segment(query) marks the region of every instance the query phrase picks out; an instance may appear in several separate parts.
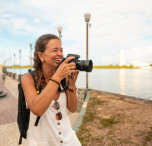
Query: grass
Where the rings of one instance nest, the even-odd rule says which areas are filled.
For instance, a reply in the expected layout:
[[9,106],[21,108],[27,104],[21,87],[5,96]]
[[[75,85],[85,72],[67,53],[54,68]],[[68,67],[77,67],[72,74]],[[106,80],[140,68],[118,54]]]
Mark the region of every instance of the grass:
[[[117,102],[120,100],[124,100],[124,98],[117,99],[113,99],[108,96],[104,94],[100,94],[100,97],[94,93],[95,96],[92,96],[89,101],[87,105],[87,109],[85,115],[84,115],[82,123],[77,134],[78,137],[81,142],[82,146],[89,146],[114,145],[151,145],[152,143],[152,129],[151,122],[147,122],[147,119],[143,120],[142,111],[140,117],[140,108],[146,109],[144,104],[142,108],[137,102],[135,106],[131,103],[136,103],[132,101]],[[151,110],[147,107],[146,112],[147,110],[149,116],[150,116],[151,112],[148,111]],[[132,114],[135,114],[135,116],[132,121]],[[146,121],[148,125],[144,125],[143,122]],[[134,108],[129,109],[131,108],[129,107],[134,106]],[[148,119],[149,117],[144,117],[147,118]],[[124,107],[123,109],[121,108]]]
[[145,141],[149,142],[152,141],[152,127],[150,127],[150,130],[145,138]]
[[119,121],[116,121],[114,117],[110,117],[112,118],[106,119],[102,118],[100,121],[101,124],[105,127],[111,127],[115,124],[119,123]]
[[96,97],[91,97],[91,98],[88,104],[87,108],[86,113],[83,118],[83,121],[80,127],[78,133],[77,131],[77,135],[82,144],[82,145],[86,146],[87,145],[93,145],[90,143],[96,143],[96,145],[101,145],[101,143],[104,144],[104,136],[96,133],[96,130],[99,130],[100,133],[100,129],[104,129],[106,127],[112,127],[113,125],[118,123],[118,121],[116,121],[114,117],[111,117],[107,119],[100,117],[100,114],[98,110],[97,109],[101,107],[102,107],[103,104],[107,102],[108,101],[103,101],[99,99]]
[[100,106],[104,104],[104,103],[108,101],[103,101],[96,98],[98,97],[91,97],[91,100],[88,106]]

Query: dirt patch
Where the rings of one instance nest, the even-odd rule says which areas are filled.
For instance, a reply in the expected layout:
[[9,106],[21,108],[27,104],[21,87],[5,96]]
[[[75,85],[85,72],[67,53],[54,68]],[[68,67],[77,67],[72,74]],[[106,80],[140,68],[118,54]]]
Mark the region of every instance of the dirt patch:
[[152,102],[150,101],[134,98],[127,96],[120,95],[103,92],[95,91],[91,91],[91,96],[90,100],[88,104],[86,113],[83,119],[83,121],[79,131],[78,130],[77,134],[83,146],[99,146],[103,145],[108,146],[120,145],[143,146],[151,146],[152,144]]

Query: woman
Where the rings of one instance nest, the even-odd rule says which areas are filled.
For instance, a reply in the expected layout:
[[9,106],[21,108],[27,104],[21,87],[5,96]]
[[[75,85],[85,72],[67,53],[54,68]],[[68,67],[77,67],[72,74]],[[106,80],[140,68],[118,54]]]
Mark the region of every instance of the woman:
[[[23,76],[21,81],[25,96],[27,104],[30,110],[30,120],[27,138],[27,145],[32,146],[57,146],[61,145],[68,146],[79,146],[81,145],[74,131],[72,130],[67,113],[67,108],[71,112],[75,112],[77,108],[77,101],[76,88],[75,84],[78,76],[79,71],[76,69],[76,65],[74,62],[68,63],[71,59],[74,59],[74,57],[68,57],[65,61],[61,63],[63,56],[63,51],[60,39],[56,36],[51,34],[47,34],[40,37],[37,41],[35,46],[34,59],[34,65],[35,83],[33,78],[29,72]],[[68,89],[62,92],[59,92],[59,86],[61,81],[66,78],[66,84],[68,84]],[[37,116],[41,116],[39,121],[38,126],[34,126]],[[40,86],[42,89],[41,93],[39,93]]]

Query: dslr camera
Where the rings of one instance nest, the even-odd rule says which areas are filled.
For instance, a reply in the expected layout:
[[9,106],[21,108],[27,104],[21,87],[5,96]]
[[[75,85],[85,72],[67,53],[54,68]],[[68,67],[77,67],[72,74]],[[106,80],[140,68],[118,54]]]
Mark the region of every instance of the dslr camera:
[[66,59],[69,57],[73,56],[76,57],[68,62],[70,63],[71,62],[75,62],[76,66],[76,70],[84,71],[87,72],[91,72],[93,67],[93,63],[92,60],[79,60],[80,56],[81,55],[73,54],[68,54],[66,58],[63,58],[62,62],[61,63]]

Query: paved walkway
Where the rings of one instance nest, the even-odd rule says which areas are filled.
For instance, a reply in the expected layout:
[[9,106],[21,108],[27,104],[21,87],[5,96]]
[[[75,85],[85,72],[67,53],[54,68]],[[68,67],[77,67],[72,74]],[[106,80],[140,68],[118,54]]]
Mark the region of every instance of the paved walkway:
[[[19,133],[17,124],[16,119],[17,121],[17,107],[18,89],[18,81],[13,79],[12,78],[7,76],[5,83],[6,84],[2,84],[1,79],[0,82],[0,90],[4,90],[3,91],[8,93],[6,97],[1,99],[0,100],[0,146],[17,146],[18,144],[19,137]],[[76,112],[74,113],[69,113],[70,123],[71,121],[71,126],[73,127],[79,114]],[[22,146],[25,146],[26,144],[26,140],[23,139]]]

